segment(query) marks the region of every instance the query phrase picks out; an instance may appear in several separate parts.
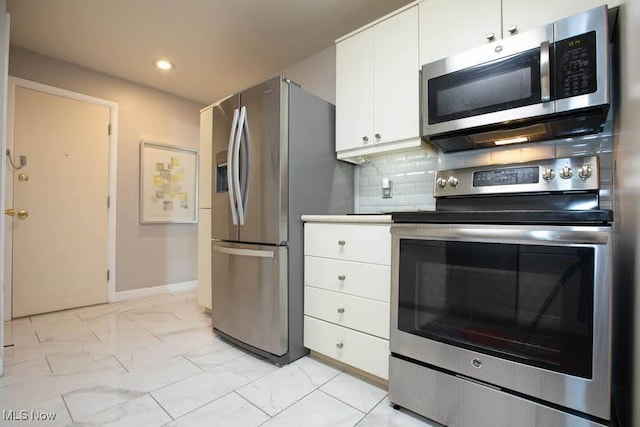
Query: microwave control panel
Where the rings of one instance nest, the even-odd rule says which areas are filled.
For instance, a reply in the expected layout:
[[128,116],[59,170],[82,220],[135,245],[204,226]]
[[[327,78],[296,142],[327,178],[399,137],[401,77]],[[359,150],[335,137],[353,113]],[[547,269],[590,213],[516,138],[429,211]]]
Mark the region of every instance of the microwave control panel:
[[560,41],[555,42],[555,60],[556,80],[555,85],[556,99],[566,98],[596,92],[597,88],[596,55],[596,31],[583,34]]

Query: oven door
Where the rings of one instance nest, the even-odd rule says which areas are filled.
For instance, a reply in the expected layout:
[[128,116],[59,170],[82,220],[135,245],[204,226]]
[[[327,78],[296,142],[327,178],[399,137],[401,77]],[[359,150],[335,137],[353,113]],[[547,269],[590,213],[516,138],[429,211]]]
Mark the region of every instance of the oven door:
[[552,101],[551,50],[553,43],[553,25],[549,25],[493,43],[422,66],[421,83],[422,135],[429,137],[477,127],[551,114],[555,111],[555,105]]
[[610,414],[610,294],[611,276],[610,265],[611,233],[609,227],[403,224],[392,226],[392,281],[390,349],[393,354],[451,373],[519,393],[607,420]]

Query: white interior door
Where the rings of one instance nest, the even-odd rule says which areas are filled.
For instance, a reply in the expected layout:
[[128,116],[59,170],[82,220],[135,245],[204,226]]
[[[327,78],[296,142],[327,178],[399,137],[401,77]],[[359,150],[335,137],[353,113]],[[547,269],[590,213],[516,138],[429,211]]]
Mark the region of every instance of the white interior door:
[[13,206],[6,205],[16,211],[12,221],[13,247],[12,277],[13,287],[13,317],[18,317],[76,307],[107,302],[107,260],[109,137],[108,131],[110,111],[107,107],[22,87],[16,87],[14,101],[14,161],[19,163],[19,156],[26,156],[26,165],[13,173]]

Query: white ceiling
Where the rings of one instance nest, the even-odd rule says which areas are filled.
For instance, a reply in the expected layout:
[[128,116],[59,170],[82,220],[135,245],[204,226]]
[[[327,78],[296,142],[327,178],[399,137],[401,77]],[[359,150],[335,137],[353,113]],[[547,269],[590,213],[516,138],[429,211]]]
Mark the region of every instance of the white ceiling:
[[[274,75],[284,68],[332,45],[335,39],[360,27],[406,4],[412,0],[7,0],[7,9],[11,16],[11,44],[108,74],[153,87],[206,104],[212,102]],[[153,66],[154,59],[167,58],[177,66],[170,72],[162,72]]]

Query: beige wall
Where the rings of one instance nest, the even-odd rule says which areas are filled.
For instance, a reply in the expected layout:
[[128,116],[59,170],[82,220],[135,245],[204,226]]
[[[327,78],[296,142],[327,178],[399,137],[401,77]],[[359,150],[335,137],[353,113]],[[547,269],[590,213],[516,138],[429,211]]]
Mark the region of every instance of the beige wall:
[[284,69],[281,73],[291,80],[299,84],[306,90],[334,104],[336,97],[336,50],[334,45]]
[[[9,70],[10,75],[119,103],[118,129],[116,241],[116,290],[121,291],[196,280],[196,250],[197,228],[194,224],[141,225],[138,218],[139,146],[140,138],[173,145],[197,148],[199,135],[199,109],[203,106],[198,103],[171,95],[167,93],[89,70],[25,50],[14,47],[10,48]],[[154,72],[150,65],[149,72]]]

